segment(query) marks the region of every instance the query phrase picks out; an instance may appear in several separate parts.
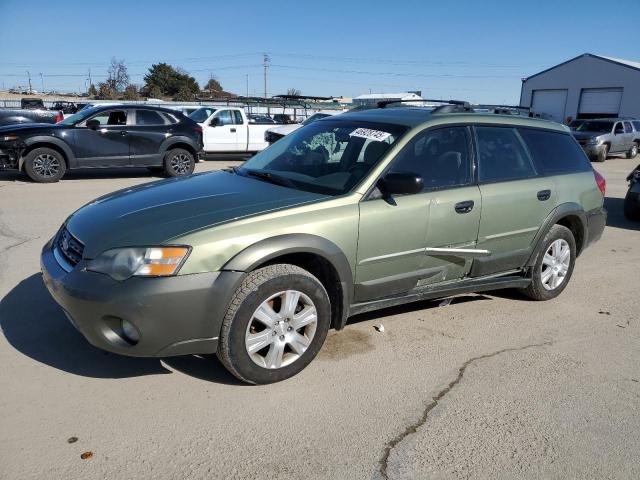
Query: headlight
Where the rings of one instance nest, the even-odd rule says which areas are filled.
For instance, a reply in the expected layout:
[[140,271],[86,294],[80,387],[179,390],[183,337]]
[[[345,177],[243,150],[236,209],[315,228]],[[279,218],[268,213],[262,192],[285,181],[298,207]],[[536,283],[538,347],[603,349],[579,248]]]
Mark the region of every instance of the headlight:
[[597,138],[589,138],[586,143],[589,145],[595,145],[599,143],[599,139]]
[[108,275],[119,282],[134,276],[156,277],[176,275],[191,249],[182,246],[176,247],[171,247],[158,247],[122,248],[112,249],[104,252],[95,259],[90,261],[87,266],[87,270]]

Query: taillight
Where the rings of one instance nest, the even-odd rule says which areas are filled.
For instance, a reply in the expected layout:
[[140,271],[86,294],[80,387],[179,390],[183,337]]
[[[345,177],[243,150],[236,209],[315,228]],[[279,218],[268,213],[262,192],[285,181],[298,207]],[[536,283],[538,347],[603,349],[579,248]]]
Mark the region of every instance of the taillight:
[[203,133],[203,129],[200,125],[196,125],[195,127],[195,131],[199,133]]
[[60,111],[57,114],[56,118],[55,116],[55,123],[57,123],[63,120],[64,118],[63,113],[64,112]]
[[605,195],[606,185],[606,181],[604,177],[598,172],[594,169],[593,170],[594,176],[598,187],[601,192],[604,197]]

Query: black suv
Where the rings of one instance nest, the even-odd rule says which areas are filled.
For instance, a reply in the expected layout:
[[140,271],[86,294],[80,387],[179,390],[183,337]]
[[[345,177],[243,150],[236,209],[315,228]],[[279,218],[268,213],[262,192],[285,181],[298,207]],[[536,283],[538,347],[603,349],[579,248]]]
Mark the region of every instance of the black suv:
[[0,127],[0,170],[22,170],[35,182],[56,182],[63,177],[67,169],[117,167],[148,167],[153,170],[162,170],[169,176],[179,176],[191,174],[194,169],[196,158],[203,156],[202,128],[196,123],[175,110],[155,107],[131,105],[108,105],[85,109],[53,125],[29,124]]

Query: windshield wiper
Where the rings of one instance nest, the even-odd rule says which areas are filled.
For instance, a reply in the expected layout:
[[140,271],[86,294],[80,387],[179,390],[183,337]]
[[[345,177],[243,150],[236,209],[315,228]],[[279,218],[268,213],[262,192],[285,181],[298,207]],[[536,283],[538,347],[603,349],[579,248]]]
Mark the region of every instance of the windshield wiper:
[[[295,189],[297,188],[294,182],[287,178],[269,172],[257,170],[253,170],[243,169],[242,172],[243,173],[274,184],[291,188]],[[240,173],[240,170],[235,170],[235,173]]]

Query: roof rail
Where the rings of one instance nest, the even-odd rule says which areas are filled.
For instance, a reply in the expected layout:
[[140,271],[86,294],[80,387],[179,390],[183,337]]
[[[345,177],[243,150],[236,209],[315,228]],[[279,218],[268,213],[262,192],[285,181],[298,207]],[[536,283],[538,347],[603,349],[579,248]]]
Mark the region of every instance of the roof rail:
[[377,102],[378,108],[384,108],[388,105],[396,103],[404,103],[423,102],[427,102],[444,104],[453,105],[457,105],[469,107],[469,102],[458,100],[427,99],[420,98],[418,99],[407,99],[389,100],[385,100]]

